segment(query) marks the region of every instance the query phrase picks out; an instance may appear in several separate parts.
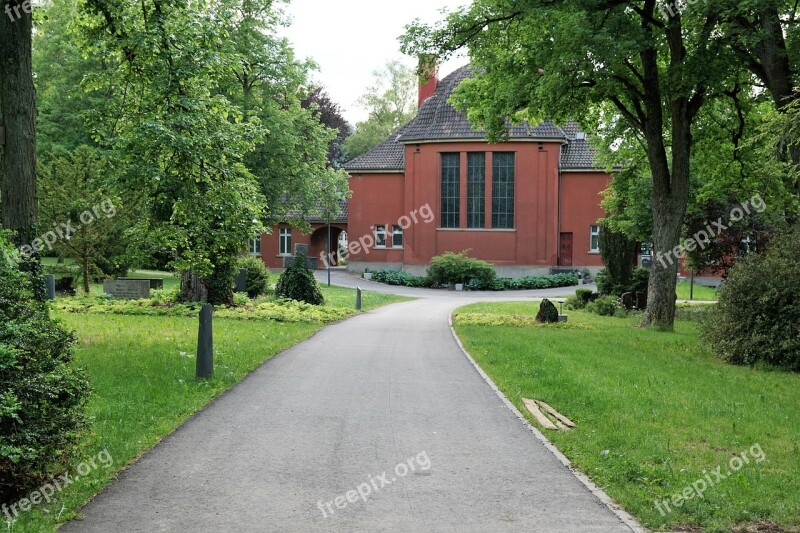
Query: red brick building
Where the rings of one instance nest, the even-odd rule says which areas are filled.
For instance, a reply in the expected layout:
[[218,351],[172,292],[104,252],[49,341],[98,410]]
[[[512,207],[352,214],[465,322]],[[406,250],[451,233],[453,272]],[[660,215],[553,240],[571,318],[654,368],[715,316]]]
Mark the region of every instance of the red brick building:
[[[510,127],[508,143],[487,144],[484,132],[473,130],[465,116],[455,110],[447,100],[456,86],[472,74],[465,66],[440,81],[434,77],[421,87],[419,115],[370,152],[347,163],[352,194],[342,217],[334,221],[333,244],[344,231],[348,238],[348,269],[358,272],[386,268],[422,273],[433,256],[446,252],[470,249],[469,255],[495,263],[499,275],[511,277],[549,273],[553,267],[590,268],[593,272],[602,266],[598,245],[598,219],[603,216],[600,193],[608,186],[610,176],[596,164],[594,151],[574,122],[561,128],[548,121],[534,127],[526,123]],[[312,235],[302,235],[295,229],[282,225],[260,239],[260,252],[267,266],[279,268],[296,243],[308,244],[310,257],[324,257],[327,226],[316,216]]]

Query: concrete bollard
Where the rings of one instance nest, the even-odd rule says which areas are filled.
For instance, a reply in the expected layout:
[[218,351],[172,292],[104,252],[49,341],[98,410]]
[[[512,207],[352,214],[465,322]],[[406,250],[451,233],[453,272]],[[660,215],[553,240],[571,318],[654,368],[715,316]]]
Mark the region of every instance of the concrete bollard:
[[362,291],[360,287],[358,287],[357,286],[355,310],[361,310],[362,306]]
[[199,327],[197,351],[196,372],[196,379],[206,379],[212,377],[214,372],[213,353],[212,315],[213,307],[209,304],[205,304],[201,310],[199,320]]
[[46,290],[48,300],[55,300],[55,275],[44,275],[45,280]]

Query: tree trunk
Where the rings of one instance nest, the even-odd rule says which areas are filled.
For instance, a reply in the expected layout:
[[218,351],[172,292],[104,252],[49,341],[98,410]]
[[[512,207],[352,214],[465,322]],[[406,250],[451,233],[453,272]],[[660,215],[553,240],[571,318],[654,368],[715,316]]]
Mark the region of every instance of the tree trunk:
[[89,267],[90,259],[88,253],[85,249],[82,259],[83,283],[84,292],[88,295],[90,293],[89,272],[90,268]]
[[[32,15],[24,11],[22,3],[17,0],[10,0],[0,14],[0,126],[4,127],[4,143],[0,148],[0,208],[3,227],[16,232],[11,241],[18,247],[31,244],[36,239],[37,205],[35,143],[35,92],[32,75],[31,43],[32,35]],[[38,252],[20,262],[20,269],[29,273],[34,283],[35,296],[43,301],[47,297]]]
[[181,273],[180,301],[207,303],[208,299],[208,290],[204,280],[191,271]]

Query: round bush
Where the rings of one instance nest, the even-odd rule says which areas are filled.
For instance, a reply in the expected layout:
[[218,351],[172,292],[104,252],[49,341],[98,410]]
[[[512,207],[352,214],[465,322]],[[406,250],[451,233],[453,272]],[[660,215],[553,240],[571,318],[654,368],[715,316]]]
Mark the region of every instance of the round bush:
[[238,268],[247,270],[247,277],[246,292],[249,298],[256,298],[266,293],[269,287],[269,279],[270,273],[261,259],[252,256],[248,256],[240,259],[238,263]]
[[702,336],[719,357],[734,364],[751,365],[761,362],[793,371],[800,371],[800,261],[800,228],[795,228],[792,232],[776,236],[772,240],[766,253],[762,255],[750,255],[739,260],[730,271],[726,282],[719,291],[719,303],[712,311],[702,327]]
[[324,299],[314,274],[306,267],[306,257],[302,254],[297,254],[289,267],[281,275],[276,286],[275,293],[276,297],[305,302],[314,305],[320,305],[324,303]]
[[431,286],[462,284],[469,285],[469,288],[493,290],[496,277],[495,269],[490,263],[466,256],[467,250],[459,253],[447,252],[432,259],[427,272],[428,279]]
[[[3,261],[0,265],[0,499],[9,502],[24,491],[38,484],[51,474],[63,470],[85,425],[83,410],[88,394],[88,385],[83,373],[72,364],[74,353],[74,337],[49,318],[48,305],[34,299],[32,285],[28,277]],[[7,236],[0,234],[0,252],[9,249]]]
[[558,323],[559,312],[553,303],[547,299],[544,299],[541,303],[537,314],[535,320],[540,323]]

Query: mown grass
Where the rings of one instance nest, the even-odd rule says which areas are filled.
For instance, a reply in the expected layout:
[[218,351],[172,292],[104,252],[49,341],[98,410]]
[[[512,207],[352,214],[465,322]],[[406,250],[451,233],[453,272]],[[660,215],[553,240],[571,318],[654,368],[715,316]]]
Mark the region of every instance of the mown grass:
[[[86,369],[93,392],[86,410],[90,420],[90,431],[75,462],[95,457],[106,448],[114,460],[113,467],[93,469],[90,474],[65,488],[51,504],[39,504],[32,511],[22,514],[14,524],[5,524],[4,516],[0,514],[0,524],[6,525],[8,531],[52,531],[60,524],[76,516],[77,509],[114,479],[118,472],[177,428],[191,416],[275,354],[307,338],[324,326],[322,322],[277,322],[270,320],[238,320],[218,318],[214,320],[215,375],[212,380],[197,382],[194,378],[198,322],[196,318],[55,312],[53,316],[76,333],[78,340],[76,363]],[[325,287],[323,291],[329,306],[346,306],[351,310],[355,300],[355,290]],[[383,294],[364,293],[364,310],[406,299]]]
[[[800,404],[800,375],[730,366],[713,357],[697,340],[697,323],[679,321],[675,333],[660,333],[638,328],[638,319],[606,318],[580,312],[569,312],[570,327],[514,327],[506,325],[458,325],[458,316],[474,313],[492,315],[493,320],[502,324],[504,315],[534,315],[537,304],[527,303],[477,304],[457,311],[456,330],[469,352],[523,413],[522,397],[544,400],[577,423],[577,430],[546,434],[570,459],[647,527],[663,531],[689,525],[709,531],[730,531],[735,525],[771,521],[786,528],[800,524]],[[759,444],[767,459],[760,463],[753,460],[736,472],[709,487],[702,498],[694,497],[662,514],[654,502],[669,499],[722,465],[722,472],[730,471],[729,460]]]
[[679,300],[711,301],[714,301],[718,299],[717,293],[715,288],[703,286],[696,283],[694,285],[693,296],[689,281],[682,281],[677,284],[676,291]]

